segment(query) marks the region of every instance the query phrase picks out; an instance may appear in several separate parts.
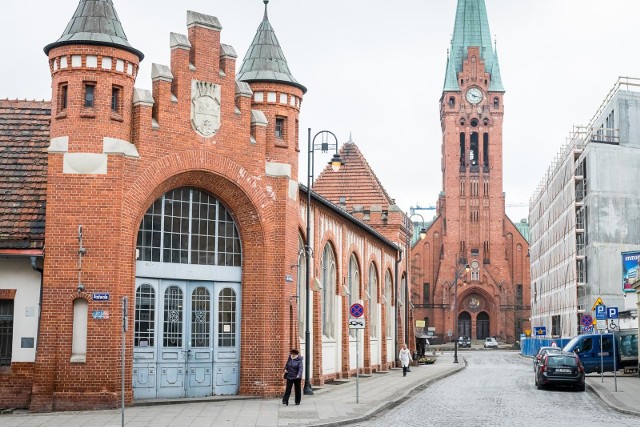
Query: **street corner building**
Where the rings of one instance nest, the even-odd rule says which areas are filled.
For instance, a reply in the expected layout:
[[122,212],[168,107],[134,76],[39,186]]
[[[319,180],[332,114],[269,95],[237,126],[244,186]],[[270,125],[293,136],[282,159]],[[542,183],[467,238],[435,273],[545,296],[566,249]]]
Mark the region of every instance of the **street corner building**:
[[[124,401],[221,395],[277,396],[284,388],[280,370],[291,348],[298,348],[310,363],[309,375],[314,385],[360,373],[383,371],[394,365],[399,344],[407,335],[408,304],[399,299],[399,286],[406,285],[407,274],[401,262],[405,218],[390,198],[362,202],[362,215],[353,215],[327,197],[298,183],[299,115],[306,88],[293,77],[265,9],[263,19],[241,65],[233,47],[220,43],[222,26],[216,17],[187,11],[187,34],[170,33],[170,65],[152,64],[152,91],[134,87],[143,53],[129,43],[111,0],[81,0],[61,37],[45,47],[52,81],[51,102],[0,100],[0,407],[23,407],[37,412],[118,407],[121,397],[121,378],[125,379]],[[349,306],[357,301],[365,306],[366,329],[349,331]],[[348,183],[351,192],[364,194],[369,181]],[[363,158],[344,169],[364,168],[375,177]],[[306,282],[305,257],[310,257],[310,283]],[[124,337],[124,371],[122,345],[125,313],[129,322]],[[311,219],[307,235],[307,212]]]
[[453,337],[466,336],[479,341],[492,335],[513,344],[528,327],[530,311],[530,266],[527,241],[505,213],[505,195],[503,191],[503,141],[504,93],[497,52],[492,42],[484,0],[459,0],[440,105],[442,131],[442,165],[443,189],[438,198],[436,218],[427,230],[426,236],[412,247],[410,273],[415,319],[424,321],[424,331],[446,342]]

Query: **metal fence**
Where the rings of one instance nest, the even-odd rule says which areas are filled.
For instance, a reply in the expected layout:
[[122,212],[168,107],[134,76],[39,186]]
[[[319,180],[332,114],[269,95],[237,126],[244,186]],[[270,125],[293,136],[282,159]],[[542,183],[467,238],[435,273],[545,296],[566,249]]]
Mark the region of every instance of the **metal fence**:
[[550,338],[525,338],[521,340],[521,356],[533,357],[538,351],[542,347],[547,346],[551,346],[554,341],[557,346],[561,348],[565,346],[570,340],[569,338],[562,339],[558,338],[554,339]]

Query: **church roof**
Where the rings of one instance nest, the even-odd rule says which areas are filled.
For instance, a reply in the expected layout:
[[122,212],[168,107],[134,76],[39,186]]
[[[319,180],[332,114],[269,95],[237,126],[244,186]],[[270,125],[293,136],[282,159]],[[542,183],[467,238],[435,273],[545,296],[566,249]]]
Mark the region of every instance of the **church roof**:
[[241,68],[236,77],[238,81],[253,82],[273,82],[289,84],[299,88],[306,94],[307,89],[294,78],[290,70],[273,28],[268,20],[267,7],[269,0],[263,0],[265,4],[265,11],[263,20],[259,26],[253,41],[244,58]]
[[467,55],[468,47],[479,47],[481,56],[485,63],[485,70],[491,73],[490,91],[503,92],[505,91],[502,83],[497,55],[491,43],[491,34],[484,0],[458,0],[454,29],[445,78],[444,91],[460,91],[457,76],[462,69],[462,65]]
[[55,42],[48,45],[44,48],[44,52],[48,54],[50,50],[56,47],[75,44],[102,45],[110,46],[122,49],[130,52],[138,56],[142,61],[144,54],[138,50],[132,47],[128,41],[122,25],[115,10],[112,0],[80,0],[77,8],[74,14],[60,38]]
[[30,101],[0,100],[0,249],[42,249],[44,244],[46,186],[47,182],[47,148],[49,144],[50,102],[40,101]]
[[[373,171],[360,150],[350,138],[349,142],[344,143],[340,150],[340,155],[344,163],[338,172],[334,172],[329,164],[321,173],[313,185],[313,190],[323,197],[337,205],[345,206],[349,210],[356,206],[368,207],[373,206],[388,207],[395,204],[394,200],[390,197]],[[346,197],[345,203],[340,203],[340,197]]]

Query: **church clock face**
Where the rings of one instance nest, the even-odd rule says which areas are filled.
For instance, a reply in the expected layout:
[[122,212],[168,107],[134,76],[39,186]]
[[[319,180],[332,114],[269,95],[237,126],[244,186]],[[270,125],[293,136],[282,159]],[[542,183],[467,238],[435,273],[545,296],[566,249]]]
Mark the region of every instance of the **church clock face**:
[[483,98],[483,94],[482,90],[476,87],[471,87],[466,93],[466,98],[468,102],[474,105],[475,105],[481,102]]

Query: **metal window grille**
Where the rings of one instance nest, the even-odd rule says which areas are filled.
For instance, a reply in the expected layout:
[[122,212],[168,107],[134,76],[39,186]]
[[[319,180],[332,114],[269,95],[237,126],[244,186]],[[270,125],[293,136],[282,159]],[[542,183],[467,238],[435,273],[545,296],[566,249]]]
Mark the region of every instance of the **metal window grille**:
[[164,299],[164,324],[163,347],[182,347],[183,331],[183,291],[177,286],[171,286],[166,289]]
[[155,291],[152,286],[148,284],[143,284],[136,291],[135,314],[134,346],[139,347],[153,347],[155,335]]
[[179,188],[166,193],[151,206],[142,220],[138,234],[137,246],[140,261],[191,264],[231,266],[238,267],[242,265],[241,246],[239,234],[232,216],[220,202],[209,194],[190,188]]
[[0,366],[5,365],[10,365],[12,356],[13,325],[14,321],[14,300],[0,300]]
[[210,333],[211,317],[210,292],[204,287],[198,287],[192,291],[191,316],[191,347],[196,348],[204,348],[210,346]]
[[218,334],[218,345],[221,347],[234,347],[236,344],[236,331],[237,327],[236,310],[237,299],[235,291],[230,288],[225,288],[219,293],[218,310],[218,325],[219,329]]

